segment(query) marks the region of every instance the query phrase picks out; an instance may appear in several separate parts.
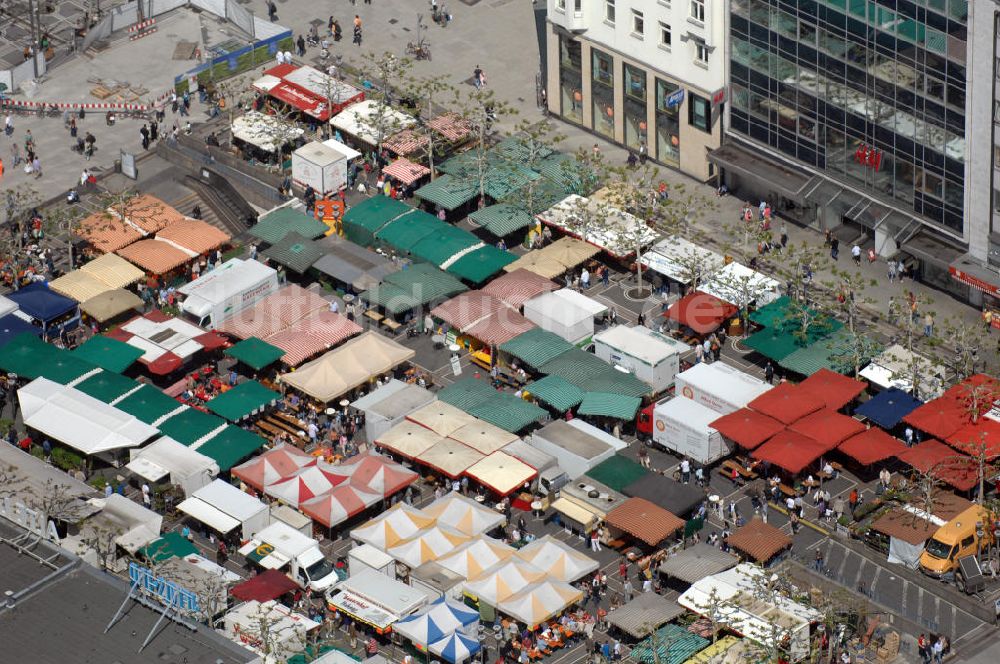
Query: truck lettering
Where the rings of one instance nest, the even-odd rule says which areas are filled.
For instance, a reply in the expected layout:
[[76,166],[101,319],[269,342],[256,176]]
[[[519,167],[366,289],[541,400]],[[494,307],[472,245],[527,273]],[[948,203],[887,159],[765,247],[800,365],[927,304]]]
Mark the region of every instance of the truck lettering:
[[245,303],[251,301],[261,295],[270,291],[272,287],[272,283],[269,281],[253,289],[246,291],[242,294],[242,302]]

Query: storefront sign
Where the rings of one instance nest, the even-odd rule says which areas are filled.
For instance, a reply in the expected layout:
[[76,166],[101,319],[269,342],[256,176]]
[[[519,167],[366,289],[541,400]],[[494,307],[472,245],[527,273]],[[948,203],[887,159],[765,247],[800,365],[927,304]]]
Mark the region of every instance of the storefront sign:
[[722,88],[712,94],[711,99],[713,106],[717,106],[723,103],[726,99],[726,88]]
[[[953,278],[972,287],[996,297],[1000,297],[1000,287],[989,283],[979,278],[962,271],[953,266],[949,266],[949,272]],[[994,325],[996,325],[996,317],[994,314]]]
[[685,94],[685,90],[682,88],[673,92],[666,97],[666,106],[669,108],[674,108],[681,105],[683,102]]
[[858,146],[855,155],[855,162],[878,172],[881,165],[883,155],[883,151],[874,146],[863,143]]
[[54,523],[46,518],[43,512],[31,508],[22,502],[17,501],[7,496],[0,499],[0,515],[35,535],[56,542],[60,539]]
[[198,598],[195,594],[162,577],[156,576],[150,569],[133,562],[129,568],[129,576],[132,583],[136,585],[136,590],[156,599],[166,605],[173,606],[182,611],[195,612],[200,611]]

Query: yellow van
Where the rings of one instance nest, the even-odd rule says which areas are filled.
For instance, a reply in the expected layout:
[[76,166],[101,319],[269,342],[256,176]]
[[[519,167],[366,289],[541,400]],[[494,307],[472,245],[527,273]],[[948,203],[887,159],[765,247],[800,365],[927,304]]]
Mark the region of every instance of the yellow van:
[[989,546],[992,540],[992,533],[989,510],[979,505],[973,505],[939,528],[928,542],[919,560],[920,567],[924,573],[934,577],[940,577],[958,570],[958,559],[970,555],[975,555]]

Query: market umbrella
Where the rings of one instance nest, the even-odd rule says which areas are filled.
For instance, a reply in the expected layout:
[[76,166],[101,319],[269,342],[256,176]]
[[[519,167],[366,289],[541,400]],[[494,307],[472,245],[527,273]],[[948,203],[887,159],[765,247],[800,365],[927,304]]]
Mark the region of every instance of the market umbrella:
[[290,477],[303,468],[317,463],[317,459],[289,444],[281,444],[267,452],[231,469],[231,473],[249,485],[259,490],[282,479]]
[[415,615],[409,616],[395,623],[392,627],[396,633],[411,640],[415,644],[426,647],[430,643],[437,642],[458,630],[466,628],[479,621],[479,614],[464,605],[449,601],[442,596],[425,610]]
[[324,525],[330,528],[359,513],[382,500],[382,496],[344,483],[323,495],[304,502],[298,506],[303,513]]
[[458,632],[456,632],[430,645],[431,652],[440,656],[453,664],[458,664],[468,660],[482,648],[477,640]]

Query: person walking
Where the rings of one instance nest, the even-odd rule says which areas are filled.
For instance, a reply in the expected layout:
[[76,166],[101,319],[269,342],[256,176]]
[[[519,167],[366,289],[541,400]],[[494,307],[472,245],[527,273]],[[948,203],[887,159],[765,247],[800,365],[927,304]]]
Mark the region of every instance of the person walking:
[[590,538],[590,547],[593,552],[599,552],[602,550],[600,540],[599,530],[595,528],[591,533]]
[[143,124],[140,130],[141,139],[141,143],[144,150],[148,150],[150,142],[150,138],[149,130],[146,124]]
[[838,260],[839,252],[839,239],[834,236],[830,241],[830,256],[834,261]]
[[766,365],[764,371],[765,378],[769,384],[773,384],[774,372],[774,367],[773,363],[769,360]]
[[41,163],[39,158],[36,154],[32,161],[32,171],[36,179],[42,177]]
[[927,639],[924,633],[921,633],[917,640],[918,653],[923,664],[927,664],[930,660],[930,651]]
[[852,259],[857,266],[860,266],[861,262],[861,249],[859,245],[856,244],[852,246],[851,253]]
[[931,649],[933,660],[935,664],[940,664],[942,663],[944,648],[944,637],[940,636],[934,643]]
[[993,312],[985,307],[984,307],[982,316],[984,323],[985,331],[988,335],[991,332],[993,319]]
[[360,47],[362,44],[362,30],[360,26],[356,25],[353,32],[353,44],[354,44]]
[[931,337],[933,331],[934,319],[932,313],[928,311],[925,315],[924,320],[924,337]]
[[478,63],[474,69],[473,76],[473,83],[477,90],[482,88],[483,71]]
[[824,556],[821,549],[817,548],[815,552],[814,561],[814,569],[818,572],[822,572],[824,559]]
[[270,22],[276,22],[278,18],[276,5],[273,0],[267,0],[267,9],[268,15]]

